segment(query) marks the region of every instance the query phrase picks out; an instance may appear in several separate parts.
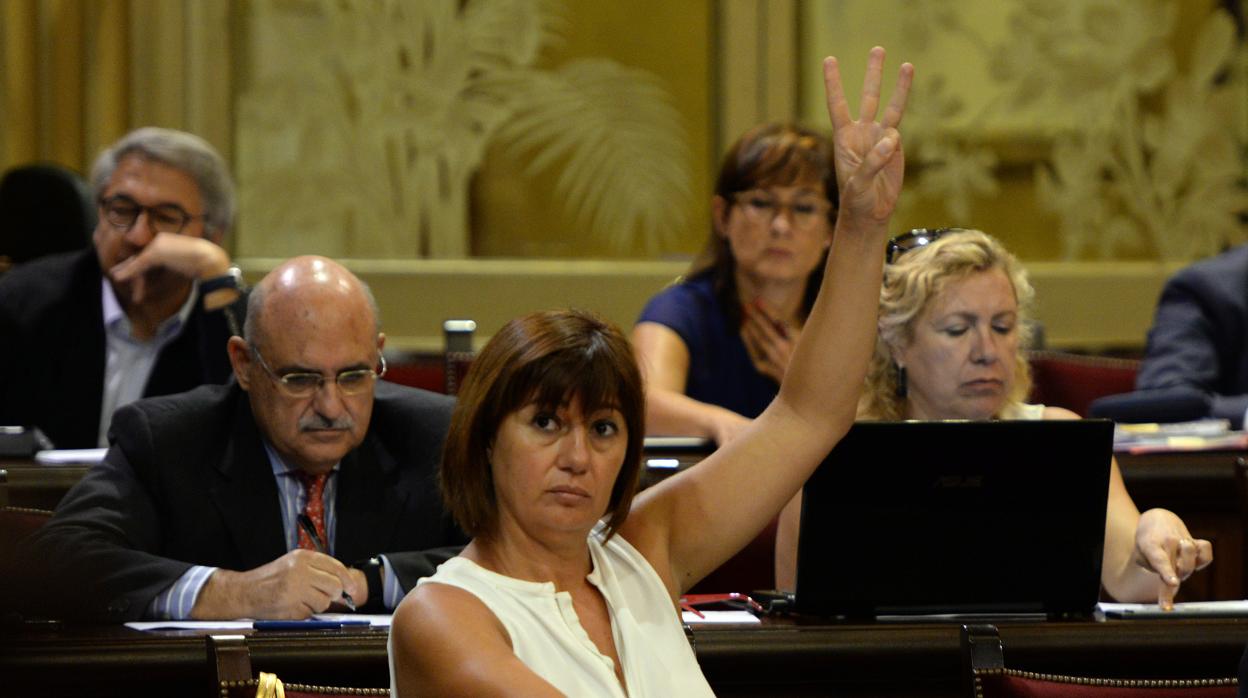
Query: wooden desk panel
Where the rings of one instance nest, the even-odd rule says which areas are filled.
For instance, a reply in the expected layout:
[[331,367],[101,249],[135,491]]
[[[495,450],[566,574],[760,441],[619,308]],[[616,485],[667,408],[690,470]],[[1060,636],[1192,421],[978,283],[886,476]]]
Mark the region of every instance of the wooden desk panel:
[[[700,664],[718,696],[963,696],[963,673],[958,624],[831,624],[799,619],[767,619],[762,626],[697,626],[690,632]],[[186,631],[142,633],[122,627],[70,627],[52,631],[6,628],[0,631],[0,680],[4,695],[133,696],[185,694],[208,696],[211,679],[203,635]],[[1248,639],[1248,620],[999,623],[1007,661],[1013,666],[1040,672],[1146,678],[1233,677]],[[385,630],[344,630],[301,633],[249,633],[253,670],[275,672],[282,680],[358,686],[385,686],[388,682]]]
[[84,465],[43,466],[28,459],[22,460],[0,460],[0,469],[7,472],[5,487],[8,497],[8,506],[45,509],[50,510],[54,509],[66,492],[84,476],[90,466]]
[[1204,451],[1160,453],[1134,455],[1119,453],[1117,457],[1128,490],[1141,511],[1156,507],[1168,508],[1183,518],[1193,535],[1210,540],[1214,551],[1214,564],[1209,568],[1196,574],[1185,583],[1179,595],[1179,601],[1248,599],[1248,577],[1245,573],[1248,517],[1245,494],[1246,451]]

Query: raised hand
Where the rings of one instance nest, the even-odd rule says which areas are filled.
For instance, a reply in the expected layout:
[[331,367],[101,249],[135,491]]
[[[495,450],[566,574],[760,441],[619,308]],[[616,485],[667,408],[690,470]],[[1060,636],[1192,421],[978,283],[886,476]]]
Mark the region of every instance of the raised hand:
[[840,197],[840,216],[846,216],[859,225],[886,224],[895,207],[904,176],[904,159],[898,127],[903,116],[914,71],[912,64],[902,63],[892,97],[880,121],[876,121],[880,97],[885,50],[877,46],[871,50],[865,76],[858,120],[852,119],[843,88],[837,58],[829,57],[824,60],[824,75],[828,111],[833,129],[834,158]]

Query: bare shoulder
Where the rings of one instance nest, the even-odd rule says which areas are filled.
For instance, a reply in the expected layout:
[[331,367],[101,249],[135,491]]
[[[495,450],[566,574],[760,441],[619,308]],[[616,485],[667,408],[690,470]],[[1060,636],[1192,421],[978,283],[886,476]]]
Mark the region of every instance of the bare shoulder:
[[451,627],[460,628],[477,625],[491,626],[506,639],[506,633],[498,619],[478,597],[464,589],[443,583],[427,583],[419,586],[405,597],[396,609],[393,620],[393,627],[418,634],[433,630],[445,630],[444,624],[449,623]]
[[1068,409],[1054,406],[1046,406],[1044,409],[1043,419],[1048,420],[1078,420],[1083,418],[1080,415]]
[[392,656],[396,693],[405,697],[433,695],[454,695],[461,672],[467,674],[486,668],[475,666],[483,656],[512,655],[510,641],[500,622],[476,596],[465,590],[445,584],[431,583],[421,585],[406,596],[395,611],[391,632]]
[[501,696],[521,686],[523,695],[558,695],[554,688],[530,670],[516,657],[506,630],[496,615],[475,595],[461,588],[439,583],[426,583],[406,595],[395,612],[391,632],[391,646],[395,695],[410,698],[417,696]]
[[636,352],[644,356],[658,355],[663,356],[674,354],[688,353],[688,349],[682,337],[670,327],[653,321],[643,321],[636,324],[632,330],[630,339],[634,346]]

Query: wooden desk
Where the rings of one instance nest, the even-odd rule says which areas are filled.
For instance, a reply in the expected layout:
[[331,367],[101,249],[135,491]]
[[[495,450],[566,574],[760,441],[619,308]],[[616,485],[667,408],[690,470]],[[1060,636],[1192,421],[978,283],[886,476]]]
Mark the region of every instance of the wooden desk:
[[53,510],[66,492],[85,475],[90,466],[83,464],[48,466],[38,464],[29,459],[0,460],[0,469],[7,472],[7,481],[5,485],[8,495],[8,505],[12,506]]
[[[695,626],[691,633],[698,660],[718,696],[886,696],[962,696],[962,665],[958,624],[911,624],[837,625],[799,619],[768,619],[762,626]],[[212,679],[203,635],[184,631],[145,633],[118,627],[68,627],[57,630],[9,629],[0,632],[0,670],[5,694],[132,696],[183,694],[207,696]],[[1248,639],[1248,620],[999,623],[1007,661],[1020,668],[1055,673],[1156,678],[1233,677]],[[381,630],[344,630],[301,633],[250,633],[248,639],[254,671],[272,671],[285,681],[358,686],[387,686],[386,633]]]
[[[1214,545],[1215,564],[1190,579],[1180,594],[1180,600],[1248,599],[1248,562],[1246,529],[1248,525],[1248,474],[1248,451],[1206,451],[1139,455],[1117,454],[1128,489],[1141,510],[1159,506],[1170,509],[1182,516],[1194,535],[1209,539]],[[0,461],[0,468],[8,472],[9,505],[53,509],[67,490],[86,473],[88,465],[42,466],[28,460]],[[705,445],[670,448],[646,448],[644,459],[666,461],[675,468],[643,468],[642,483],[647,486],[700,461],[712,449]]]

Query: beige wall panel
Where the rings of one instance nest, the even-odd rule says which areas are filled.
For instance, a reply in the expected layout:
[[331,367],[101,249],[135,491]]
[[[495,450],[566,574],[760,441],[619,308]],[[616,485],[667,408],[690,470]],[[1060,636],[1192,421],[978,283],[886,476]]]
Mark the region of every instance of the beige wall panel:
[[232,152],[233,109],[232,90],[232,48],[229,0],[189,0],[186,10],[186,129],[204,138],[229,160]]
[[187,4],[195,0],[131,0],[130,23],[131,48],[130,82],[133,89],[130,96],[131,128],[150,125],[182,129],[186,128],[187,86]]
[[792,121],[798,119],[799,75],[797,62],[799,57],[798,6],[794,0],[725,0],[717,4],[717,106],[717,152],[722,153],[745,131],[764,121]]
[[91,58],[83,65],[85,112],[83,127],[84,154],[81,167],[84,175],[88,175],[90,166],[99,152],[129,130],[130,124],[129,96],[131,81],[128,56],[129,35],[128,0],[98,0],[87,5],[86,11],[85,54]]
[[84,7],[78,0],[46,0],[42,6],[40,25],[42,64],[39,71],[42,120],[40,127],[40,158],[65,163],[78,163],[83,155],[82,125],[84,116],[82,66],[84,60],[83,43]]
[[37,0],[12,0],[0,3],[0,16],[3,22],[3,70],[0,80],[4,81],[0,113],[3,117],[3,127],[0,139],[4,147],[3,153],[7,165],[26,163],[38,158],[38,144],[36,139],[38,118],[38,64],[37,60],[38,14]]

